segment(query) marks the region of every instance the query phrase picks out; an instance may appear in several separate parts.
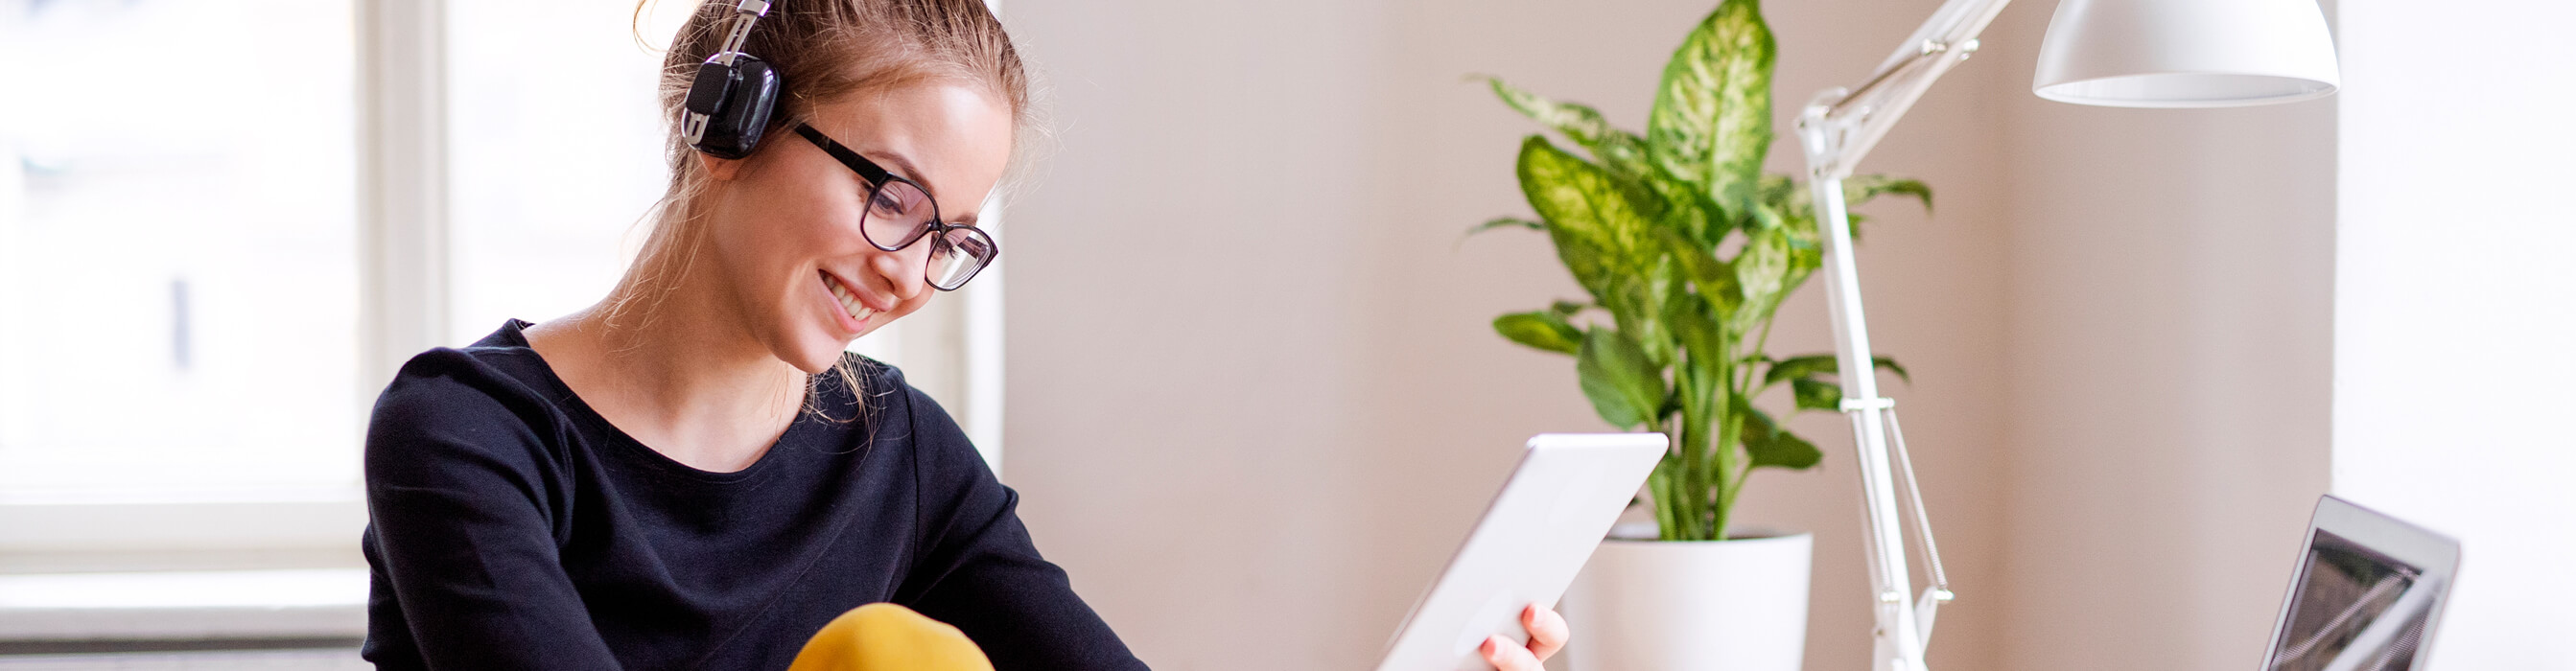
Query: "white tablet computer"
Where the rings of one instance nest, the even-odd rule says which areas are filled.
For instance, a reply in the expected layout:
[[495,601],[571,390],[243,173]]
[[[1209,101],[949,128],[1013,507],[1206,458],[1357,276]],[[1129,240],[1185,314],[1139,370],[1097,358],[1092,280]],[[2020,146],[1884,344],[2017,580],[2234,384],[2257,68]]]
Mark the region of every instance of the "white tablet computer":
[[1666,451],[1667,437],[1656,433],[1621,434],[1544,434],[1532,437],[1519,464],[1439,578],[1412,609],[1378,667],[1378,671],[1490,671],[1477,649],[1492,634],[1525,644],[1528,636],[1519,622],[1521,610],[1532,603],[1554,606]]
[[2448,592],[2458,569],[2460,546],[2455,540],[2329,495],[2321,498],[2312,519],[2308,542],[2276,621],[2276,627],[2262,668],[2268,671],[2402,671],[2424,667]]

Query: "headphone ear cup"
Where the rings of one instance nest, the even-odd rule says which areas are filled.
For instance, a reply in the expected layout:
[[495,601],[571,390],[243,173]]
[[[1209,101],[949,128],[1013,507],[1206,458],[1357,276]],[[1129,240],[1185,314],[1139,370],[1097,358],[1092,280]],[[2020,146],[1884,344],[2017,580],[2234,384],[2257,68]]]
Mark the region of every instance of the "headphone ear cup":
[[726,102],[725,116],[740,154],[728,158],[738,158],[749,155],[758,146],[773,117],[776,100],[783,83],[777,71],[764,61],[748,55],[741,55],[736,65],[739,76],[734,93]]
[[762,138],[773,115],[776,97],[781,87],[779,75],[767,63],[749,55],[737,55],[735,64],[728,66],[712,61],[703,64],[684,102],[686,112],[706,115],[706,122],[697,139],[691,146],[698,151],[721,158],[740,159],[751,154]]

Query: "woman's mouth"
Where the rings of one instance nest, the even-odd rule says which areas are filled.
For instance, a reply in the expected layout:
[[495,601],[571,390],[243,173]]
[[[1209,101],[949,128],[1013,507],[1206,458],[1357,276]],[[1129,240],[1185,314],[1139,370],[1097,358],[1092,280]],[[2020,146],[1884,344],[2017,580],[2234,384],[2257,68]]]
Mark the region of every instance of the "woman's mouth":
[[877,312],[867,307],[857,299],[855,292],[828,273],[822,273],[822,278],[831,293],[845,313],[855,321],[863,325]]

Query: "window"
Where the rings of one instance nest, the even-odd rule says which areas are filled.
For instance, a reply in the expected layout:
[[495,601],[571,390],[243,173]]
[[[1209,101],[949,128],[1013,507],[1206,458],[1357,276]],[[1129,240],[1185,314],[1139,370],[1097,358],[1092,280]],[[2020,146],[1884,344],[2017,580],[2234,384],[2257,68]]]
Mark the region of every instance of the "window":
[[669,122],[658,112],[657,77],[668,42],[695,3],[667,0],[652,3],[638,22],[633,0],[598,0],[532,3],[516,0],[449,0],[449,152],[450,225],[454,268],[449,342],[467,343],[486,335],[510,317],[539,321],[586,307],[607,294],[647,232],[642,219],[663,192],[668,177],[662,143]]
[[355,484],[357,299],[353,53],[350,6],[343,0],[166,0],[21,2],[0,3],[0,56],[27,66],[12,68],[12,101],[0,111],[0,278],[0,501],[231,499],[346,491]]
[[[653,91],[662,48],[696,2],[656,0],[637,18],[633,0],[533,3],[495,0],[0,0],[0,57],[61,66],[13,69],[10,101],[0,111],[0,318],[0,552],[307,547],[349,549],[362,518],[357,459],[366,411],[393,366],[425,346],[466,344],[513,317],[542,321],[590,305],[611,288],[645,231],[641,221],[664,188],[663,120]],[[911,379],[954,411],[998,466],[1000,266],[853,348],[905,366]]]

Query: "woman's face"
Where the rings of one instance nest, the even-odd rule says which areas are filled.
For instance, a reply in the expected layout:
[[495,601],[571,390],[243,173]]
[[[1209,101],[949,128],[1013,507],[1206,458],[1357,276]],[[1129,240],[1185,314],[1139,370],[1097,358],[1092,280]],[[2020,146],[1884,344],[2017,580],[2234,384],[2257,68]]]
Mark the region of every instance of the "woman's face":
[[[830,368],[851,341],[923,306],[936,291],[924,279],[930,243],[919,241],[895,253],[876,249],[861,233],[860,218],[869,183],[790,129],[777,129],[754,155],[738,161],[704,157],[713,178],[706,262],[738,314],[730,315],[783,361],[812,374]],[[815,108],[809,125],[893,173],[922,185],[936,202],[943,221],[972,226],[986,198],[1006,171],[1014,126],[1008,108],[974,86],[932,82],[853,94]],[[847,308],[835,290],[850,297]]]

